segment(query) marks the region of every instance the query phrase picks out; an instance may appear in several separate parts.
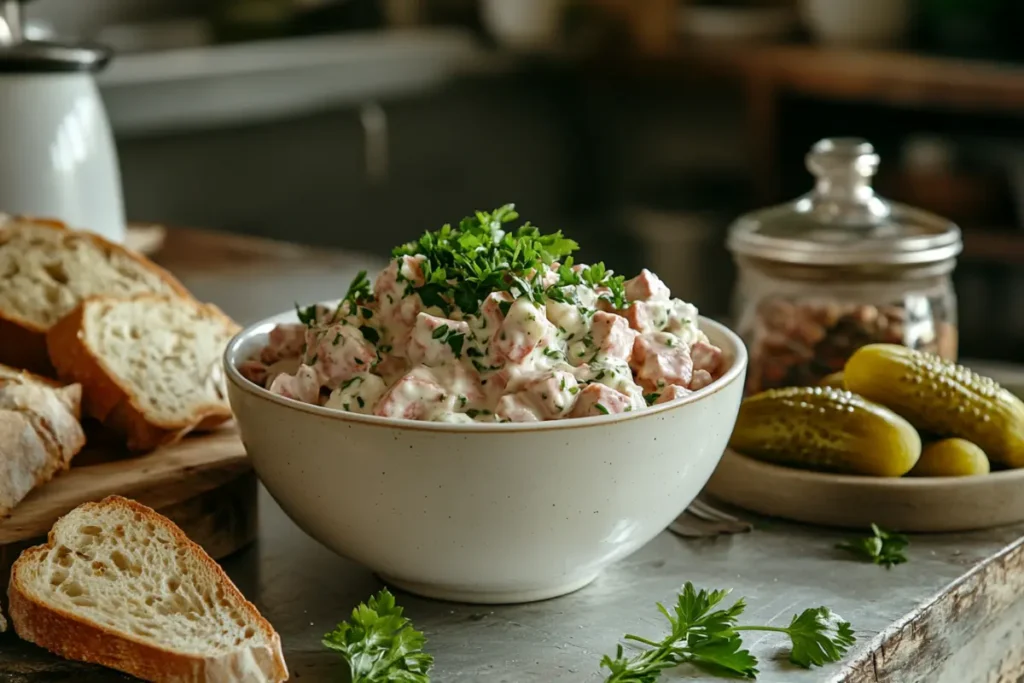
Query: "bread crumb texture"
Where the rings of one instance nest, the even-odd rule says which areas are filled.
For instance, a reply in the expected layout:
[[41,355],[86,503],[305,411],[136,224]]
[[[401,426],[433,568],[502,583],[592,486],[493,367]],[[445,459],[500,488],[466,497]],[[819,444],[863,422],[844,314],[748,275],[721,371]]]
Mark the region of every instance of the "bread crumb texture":
[[191,420],[197,406],[224,402],[226,397],[221,359],[225,347],[237,327],[214,307],[201,305],[175,298],[140,297],[136,299],[99,299],[87,303],[83,324],[85,344],[96,357],[101,358],[122,386],[131,395],[148,418],[155,422],[170,423]]
[[0,225],[0,310],[7,316],[21,319],[42,330],[46,330],[75,307],[84,298],[95,295],[127,296],[147,292],[171,295],[183,295],[180,285],[160,269],[140,259],[124,249],[88,233],[61,229],[47,225],[15,221]]

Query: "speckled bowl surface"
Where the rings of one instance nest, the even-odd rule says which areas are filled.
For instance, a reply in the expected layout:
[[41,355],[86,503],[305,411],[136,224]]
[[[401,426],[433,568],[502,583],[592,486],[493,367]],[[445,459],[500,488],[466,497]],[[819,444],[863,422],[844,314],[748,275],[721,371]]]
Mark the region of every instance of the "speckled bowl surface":
[[681,400],[633,413],[527,424],[455,425],[357,415],[300,403],[272,394],[242,377],[236,366],[261,348],[274,324],[296,320],[294,311],[249,326],[232,341],[224,354],[230,400],[246,449],[263,484],[296,524],[327,547],[370,568],[392,585],[425,596],[471,603],[515,603],[550,598],[574,591],[592,582],[604,567],[633,553],[669,525],[703,488],[722,456],[739,410],[747,357],[742,341],[726,327],[702,317],[701,328],[725,353],[730,369],[712,385]]

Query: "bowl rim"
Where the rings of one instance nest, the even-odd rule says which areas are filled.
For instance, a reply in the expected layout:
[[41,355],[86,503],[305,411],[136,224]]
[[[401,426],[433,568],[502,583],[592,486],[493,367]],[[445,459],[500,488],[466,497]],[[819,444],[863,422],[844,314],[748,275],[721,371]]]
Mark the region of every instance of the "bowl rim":
[[341,422],[356,423],[370,427],[394,429],[398,428],[416,431],[466,434],[473,433],[516,433],[540,431],[557,431],[615,424],[661,414],[710,397],[726,387],[744,380],[748,359],[746,346],[737,334],[725,325],[704,316],[698,316],[700,329],[706,333],[710,330],[727,341],[731,347],[732,364],[724,374],[709,385],[679,399],[639,410],[615,414],[523,423],[448,423],[384,417],[347,412],[306,403],[275,394],[243,377],[238,368],[241,347],[253,337],[270,331],[277,324],[299,320],[294,311],[286,311],[266,318],[243,329],[230,340],[222,356],[226,379],[237,389],[259,399],[296,411]]

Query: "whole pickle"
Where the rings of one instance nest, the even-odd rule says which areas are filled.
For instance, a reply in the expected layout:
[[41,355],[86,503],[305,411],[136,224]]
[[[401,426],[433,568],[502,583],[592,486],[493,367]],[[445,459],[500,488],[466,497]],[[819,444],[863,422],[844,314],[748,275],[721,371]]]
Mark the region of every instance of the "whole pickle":
[[912,469],[921,454],[921,442],[917,431],[905,420],[888,409],[850,392],[829,387],[792,387],[766,391],[747,398],[742,403],[730,443],[732,449],[760,460],[815,470],[887,477],[900,477]]
[[844,371],[847,388],[888,407],[905,418],[917,428],[944,437],[961,437],[979,446],[992,461],[1013,468],[1024,467],[1024,402],[992,380],[981,376],[963,367],[931,355],[897,345],[877,344],[862,347],[849,358]]
[[828,375],[819,382],[819,386],[837,388],[835,389],[846,390],[843,371],[839,371]]
[[966,440],[958,438],[948,438],[925,445],[917,463],[907,476],[920,477],[949,477],[987,474],[991,471],[989,461],[984,451],[976,445]]

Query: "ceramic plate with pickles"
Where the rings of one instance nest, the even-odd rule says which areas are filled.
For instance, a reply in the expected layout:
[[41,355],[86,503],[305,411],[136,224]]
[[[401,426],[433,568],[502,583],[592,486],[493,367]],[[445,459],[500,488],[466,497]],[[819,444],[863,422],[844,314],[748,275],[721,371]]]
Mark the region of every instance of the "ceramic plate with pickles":
[[752,511],[798,521],[846,527],[867,527],[871,522],[902,531],[954,531],[984,528],[1024,521],[1024,403],[1012,390],[964,367],[898,345],[876,344],[860,348],[849,358],[843,371],[826,379],[821,386],[774,389],[744,399],[727,454],[706,488],[711,495]]

